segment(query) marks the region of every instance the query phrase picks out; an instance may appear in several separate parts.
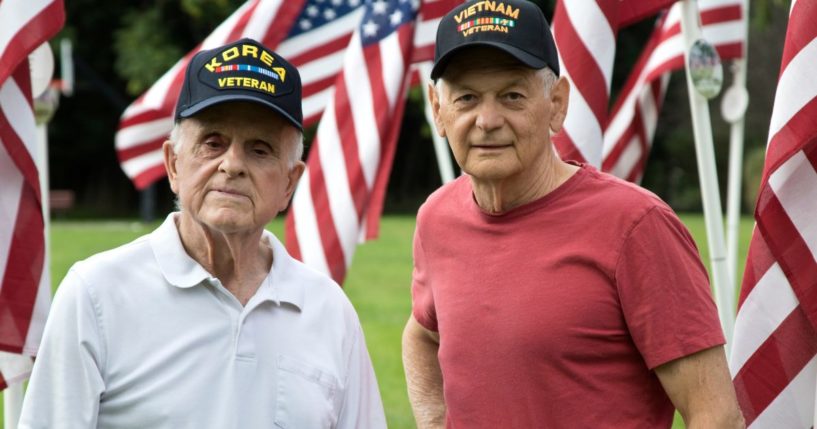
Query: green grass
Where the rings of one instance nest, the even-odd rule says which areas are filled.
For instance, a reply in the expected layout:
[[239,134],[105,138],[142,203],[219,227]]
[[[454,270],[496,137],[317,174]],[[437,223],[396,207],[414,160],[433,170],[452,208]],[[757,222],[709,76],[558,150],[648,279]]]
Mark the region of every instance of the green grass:
[[[345,290],[358,311],[365,332],[367,343],[377,374],[389,426],[396,429],[413,428],[414,424],[407,397],[400,353],[402,329],[410,311],[411,242],[414,226],[414,216],[387,216],[382,219],[380,238],[359,246],[345,285]],[[52,282],[54,289],[73,263],[100,251],[125,243],[154,229],[157,224],[145,225],[134,222],[75,222],[57,221],[51,224],[51,250]],[[680,216],[690,230],[701,251],[705,264],[709,266],[704,220],[700,214],[687,214]],[[752,226],[752,218],[745,217],[741,223],[740,274],[742,272]],[[278,219],[269,226],[277,236],[283,237],[283,222]],[[676,417],[676,427],[683,428],[683,423]]]

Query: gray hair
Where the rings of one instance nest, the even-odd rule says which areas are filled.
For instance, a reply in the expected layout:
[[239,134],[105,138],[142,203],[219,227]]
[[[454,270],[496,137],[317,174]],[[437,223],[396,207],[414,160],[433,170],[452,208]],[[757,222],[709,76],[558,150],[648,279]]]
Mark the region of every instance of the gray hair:
[[[296,162],[300,161],[303,155],[304,149],[304,137],[302,131],[298,130],[298,135],[297,140],[289,154],[288,167],[292,168]],[[173,152],[178,155],[182,145],[182,132],[181,121],[175,123],[173,128],[168,138],[172,144]]]
[[[536,70],[536,73],[539,78],[542,79],[545,93],[546,97],[550,92],[550,91],[559,78],[553,70],[548,67],[544,67],[544,68]],[[444,79],[442,76],[435,81],[434,82],[434,86],[436,91],[439,96],[440,94],[441,83]]]

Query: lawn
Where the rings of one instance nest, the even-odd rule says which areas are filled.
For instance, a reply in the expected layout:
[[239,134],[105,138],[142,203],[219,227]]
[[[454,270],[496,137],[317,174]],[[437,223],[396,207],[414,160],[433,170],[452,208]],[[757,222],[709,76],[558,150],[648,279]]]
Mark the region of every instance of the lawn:
[[[390,429],[414,428],[414,424],[407,398],[400,354],[401,331],[410,311],[411,243],[414,225],[414,216],[387,216],[382,219],[380,238],[359,246],[345,285],[345,289],[358,312],[363,325],[369,350],[375,367]],[[135,222],[77,222],[57,221],[51,224],[51,250],[52,282],[54,289],[73,263],[95,253],[127,242],[152,230],[157,224],[145,225]],[[708,261],[704,221],[701,215],[692,214],[681,216],[698,244],[707,265]],[[752,226],[752,219],[747,217],[741,221],[740,273],[742,272]],[[270,230],[282,238],[283,222],[277,221],[270,225]],[[679,422],[675,427],[684,427]]]

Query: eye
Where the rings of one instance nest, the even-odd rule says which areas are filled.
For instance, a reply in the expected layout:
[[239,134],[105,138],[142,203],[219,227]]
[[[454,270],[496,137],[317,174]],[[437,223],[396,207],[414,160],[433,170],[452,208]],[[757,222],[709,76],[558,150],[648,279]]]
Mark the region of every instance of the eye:
[[274,152],[270,146],[270,145],[264,142],[258,142],[251,145],[251,150],[253,154],[259,157],[266,157],[270,156],[274,154]]
[[476,96],[473,94],[467,93],[457,96],[454,100],[455,103],[470,103],[476,100]]
[[525,97],[524,95],[518,92],[513,92],[513,91],[505,94],[505,98],[509,100],[510,101],[520,101],[524,99]]

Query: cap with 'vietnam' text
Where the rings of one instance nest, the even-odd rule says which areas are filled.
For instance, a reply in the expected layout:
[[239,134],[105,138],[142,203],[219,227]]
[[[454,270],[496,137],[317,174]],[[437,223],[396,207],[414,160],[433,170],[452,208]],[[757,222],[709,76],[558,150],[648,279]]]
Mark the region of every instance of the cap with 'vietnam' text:
[[487,46],[499,49],[509,54],[525,65],[535,69],[548,67],[559,76],[559,65],[556,46],[547,21],[538,6],[526,0],[484,0],[463,3],[443,17],[438,27],[436,38],[435,60],[431,75],[432,80],[439,78],[454,55],[465,48],[476,46]]
[[236,101],[245,101],[259,103],[274,110],[296,127],[302,131],[301,82],[298,70],[283,58],[252,39],[245,38],[221,47],[196,53],[188,65],[176,108],[175,118],[176,122],[194,115],[206,108],[225,102]]

